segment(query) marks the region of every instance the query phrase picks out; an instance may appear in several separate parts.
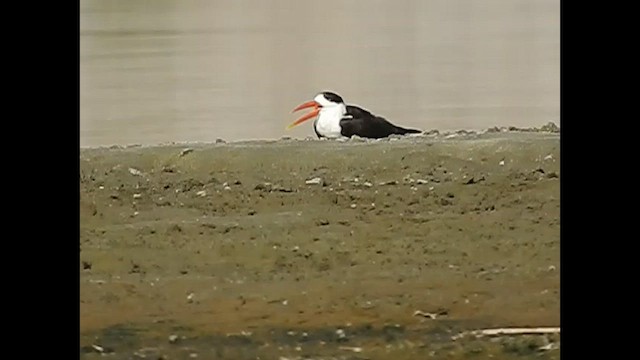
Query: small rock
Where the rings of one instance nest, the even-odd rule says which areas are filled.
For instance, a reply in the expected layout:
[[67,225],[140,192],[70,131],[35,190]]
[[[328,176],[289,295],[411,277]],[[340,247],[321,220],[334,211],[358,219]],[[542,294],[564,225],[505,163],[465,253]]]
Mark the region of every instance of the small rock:
[[175,343],[179,340],[179,337],[177,335],[173,334],[171,335],[170,335],[168,339],[170,343],[174,344]]
[[500,166],[504,166],[505,165],[505,161],[503,160],[502,159],[499,163]]
[[548,271],[555,271],[556,269],[557,268],[553,265],[551,265],[548,267]]
[[147,349],[143,349],[145,348],[133,352],[133,356],[136,358],[145,359],[147,358]]
[[398,183],[397,181],[393,180],[394,181],[381,182],[378,184],[383,186],[386,185],[397,185]]
[[128,272],[131,274],[137,273],[141,273],[141,269],[139,265],[134,263],[133,262],[131,270]]
[[290,193],[294,192],[294,189],[290,188],[288,188],[284,187],[277,185],[271,190],[274,191],[286,193]]
[[434,320],[436,319],[438,314],[434,313],[426,312],[424,312],[420,310],[416,310],[413,314],[413,316],[419,316],[427,318]]
[[272,187],[272,184],[268,182],[264,182],[266,183],[257,184],[254,188],[254,190],[271,191]]
[[350,208],[354,209],[358,206],[356,204],[352,204],[351,203]]
[[464,129],[456,131],[457,134],[462,135],[475,135],[476,133],[475,131],[471,130],[465,130]]
[[337,329],[336,332],[337,337],[338,335],[338,340],[341,341],[346,341],[346,335],[343,329]]
[[201,197],[205,197],[207,194],[205,190],[200,190],[202,191],[198,191],[196,194],[196,195]]
[[428,182],[428,180],[422,179],[418,179],[414,182],[416,182],[416,184],[427,184]]
[[329,221],[325,219],[320,219],[322,220],[318,220],[317,223],[318,226],[325,226],[330,224],[330,222]]
[[308,185],[317,185],[322,184],[322,179],[319,177],[315,177],[315,178],[305,181],[305,184]]
[[364,304],[360,305],[360,308],[365,309],[371,309],[376,307],[376,305],[370,301],[366,301]]
[[403,178],[403,182],[407,183],[412,184],[416,181],[409,176],[411,175],[408,175]]
[[133,198],[136,199],[140,199],[142,196],[142,194],[138,193],[134,194],[133,193]]
[[252,216],[256,214],[257,212],[254,210],[250,210],[248,213],[249,216]]
[[142,172],[140,170],[133,168],[129,168],[128,170],[130,174],[134,175],[135,176],[142,176]]
[[483,176],[477,179],[475,177],[471,177],[469,180],[464,183],[464,185],[469,185],[478,183],[485,180],[485,177]]
[[102,354],[107,354],[114,353],[114,349],[106,347],[104,347],[99,345],[93,344],[91,347],[94,351],[99,353]]
[[554,133],[558,133],[560,132],[560,128],[553,122],[550,122],[540,128],[541,131]]
[[216,144],[223,144],[227,142],[223,139],[219,138],[218,137],[215,141]]
[[445,198],[440,198],[439,203],[441,204],[439,205],[446,206],[451,205],[451,201]]
[[82,264],[83,270],[91,270],[92,268],[92,264],[91,262],[83,261]]
[[344,350],[355,352],[357,353],[362,352],[363,349],[360,347],[354,347],[340,346],[339,349]]
[[413,314],[413,316],[420,316],[431,319],[435,319],[439,317],[446,316],[449,314],[449,310],[443,308],[439,308],[437,311],[433,312],[425,312],[420,310],[416,310]]
[[182,157],[194,151],[192,148],[186,148],[182,150],[179,156]]
[[190,293],[189,295],[188,293],[187,300],[190,303],[192,303],[195,295],[193,294],[195,293]]
[[225,187],[223,189],[227,191],[232,189],[230,188],[232,187],[227,186],[223,186]]
[[550,154],[546,156],[545,155],[544,160],[552,160],[553,158],[552,154]]
[[559,348],[559,344],[555,343],[552,342],[545,345],[540,346],[538,349],[540,351],[545,351],[554,350]]

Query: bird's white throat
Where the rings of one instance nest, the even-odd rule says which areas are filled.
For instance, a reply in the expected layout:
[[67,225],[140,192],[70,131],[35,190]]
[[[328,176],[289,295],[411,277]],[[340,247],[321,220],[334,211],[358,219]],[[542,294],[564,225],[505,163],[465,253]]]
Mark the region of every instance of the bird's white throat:
[[317,132],[324,137],[333,138],[337,138],[342,137],[341,132],[340,122],[346,113],[346,108],[345,104],[341,104],[331,103],[331,106],[323,106],[320,110],[318,119],[315,121],[314,125]]

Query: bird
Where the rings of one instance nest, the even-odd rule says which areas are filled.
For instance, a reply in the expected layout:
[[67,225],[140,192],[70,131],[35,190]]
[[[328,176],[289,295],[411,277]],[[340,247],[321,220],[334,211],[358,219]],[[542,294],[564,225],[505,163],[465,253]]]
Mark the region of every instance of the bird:
[[286,129],[290,129],[304,122],[317,116],[313,124],[314,130],[318,138],[324,138],[335,139],[356,136],[363,138],[379,139],[387,137],[391,135],[401,135],[422,133],[422,130],[404,128],[393,124],[384,118],[373,114],[369,111],[360,107],[346,104],[341,96],[331,91],[324,91],[317,94],[312,100],[301,104],[294,108],[292,113],[306,108],[313,108],[313,110],[290,124]]

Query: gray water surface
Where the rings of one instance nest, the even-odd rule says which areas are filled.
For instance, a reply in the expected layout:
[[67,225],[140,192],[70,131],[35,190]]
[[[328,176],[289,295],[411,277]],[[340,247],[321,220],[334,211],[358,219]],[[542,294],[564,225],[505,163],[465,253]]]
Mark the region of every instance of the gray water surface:
[[290,111],[300,103],[311,99],[318,91],[331,90],[341,94],[346,102],[362,106],[400,125],[430,130],[482,129],[494,126],[539,126],[551,121],[559,123],[560,103],[560,1],[548,0],[385,0],[333,0],[311,1],[273,0],[82,0],[80,4],[80,142],[82,147],[118,144],[154,144],[167,142],[262,139],[279,138],[283,136],[303,137],[313,135],[311,121],[288,131],[284,128],[298,116]]

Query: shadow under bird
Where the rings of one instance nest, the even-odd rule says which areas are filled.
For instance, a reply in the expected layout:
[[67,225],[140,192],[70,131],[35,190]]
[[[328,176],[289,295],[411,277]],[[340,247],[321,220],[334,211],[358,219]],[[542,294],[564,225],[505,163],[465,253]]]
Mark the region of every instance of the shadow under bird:
[[321,92],[312,100],[299,105],[292,111],[295,112],[307,108],[313,108],[313,110],[295,121],[286,128],[289,129],[317,116],[313,124],[316,135],[320,138],[333,138],[350,137],[354,135],[364,138],[383,138],[393,135],[401,135],[422,133],[422,131],[414,129],[409,129],[397,126],[391,123],[384,118],[373,114],[367,110],[351,105],[346,105],[341,96],[332,92]]

